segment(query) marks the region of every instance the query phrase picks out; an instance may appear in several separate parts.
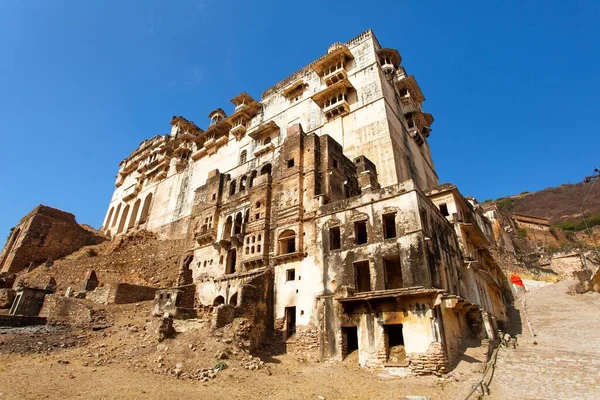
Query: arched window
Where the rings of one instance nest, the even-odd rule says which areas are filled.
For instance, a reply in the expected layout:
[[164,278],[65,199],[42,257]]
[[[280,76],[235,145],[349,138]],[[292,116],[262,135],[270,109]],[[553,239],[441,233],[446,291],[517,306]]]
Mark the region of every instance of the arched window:
[[134,228],[138,212],[140,207],[141,201],[141,199],[137,199],[137,200],[134,204],[134,205],[131,216],[128,223],[127,230]]
[[247,159],[247,152],[248,151],[244,150],[240,153],[239,162],[240,165],[245,163]]
[[237,306],[238,300],[238,296],[236,291],[230,298],[229,304],[232,305]]
[[234,234],[237,234],[235,235],[242,233],[242,222],[243,224],[242,217],[242,213],[238,213],[235,218],[234,225]]
[[246,190],[246,186],[247,176],[243,175],[240,180],[240,184],[239,191],[241,191]]
[[249,183],[248,187],[251,188],[252,188],[254,184],[254,180],[257,175],[257,173],[256,171],[252,171],[250,174]]
[[153,197],[153,193],[149,193],[146,197],[143,204],[139,222],[140,225],[143,224],[147,221],[149,214],[151,202]]
[[230,183],[229,190],[229,195],[231,196],[235,194],[236,190],[236,181],[234,180]]
[[296,252],[296,233],[292,230],[286,230],[281,232],[279,236],[279,254],[287,254]]

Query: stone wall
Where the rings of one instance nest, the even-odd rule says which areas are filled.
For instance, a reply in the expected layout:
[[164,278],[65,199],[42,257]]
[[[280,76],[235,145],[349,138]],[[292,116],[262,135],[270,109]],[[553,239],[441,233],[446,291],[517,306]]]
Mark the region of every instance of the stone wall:
[[91,308],[83,304],[81,300],[61,296],[56,294],[46,296],[44,304],[40,312],[40,317],[45,317],[50,324],[61,324],[84,325],[92,322]]
[[150,300],[154,299],[155,294],[158,289],[150,287],[125,283],[114,283],[108,282],[92,291],[87,293],[86,297],[95,302],[101,304],[120,304],[131,303]]

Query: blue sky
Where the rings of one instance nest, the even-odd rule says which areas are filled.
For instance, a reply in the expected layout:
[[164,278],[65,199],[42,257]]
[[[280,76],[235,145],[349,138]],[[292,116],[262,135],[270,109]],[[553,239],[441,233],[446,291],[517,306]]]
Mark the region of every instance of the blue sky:
[[231,111],[230,99],[244,90],[259,99],[262,91],[324,53],[331,42],[348,40],[371,27],[383,46],[400,49],[407,71],[415,75],[427,99],[423,107],[437,118],[429,141],[440,180],[457,183],[462,192],[481,200],[578,181],[599,165],[600,97],[600,2],[590,1],[505,1],[499,2],[365,1],[240,2],[207,0],[185,1],[151,1],[7,0],[0,2],[0,119],[2,123],[0,211],[0,232],[7,232],[24,214],[41,202],[76,214],[78,221],[99,227],[106,212],[119,164],[143,139],[168,132],[171,116],[182,115],[206,127],[208,112],[218,107]]

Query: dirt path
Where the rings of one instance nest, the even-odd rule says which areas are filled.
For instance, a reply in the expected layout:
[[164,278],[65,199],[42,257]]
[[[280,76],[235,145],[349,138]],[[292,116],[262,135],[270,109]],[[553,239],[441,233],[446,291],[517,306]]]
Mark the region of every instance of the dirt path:
[[526,324],[524,314],[521,309],[522,333],[519,337],[519,347],[515,350],[502,348],[499,354],[497,366],[491,388],[493,399],[600,399],[600,295],[596,293],[580,295],[570,295],[566,293],[571,282],[562,282],[532,291],[526,295],[527,310],[538,344],[534,345]]

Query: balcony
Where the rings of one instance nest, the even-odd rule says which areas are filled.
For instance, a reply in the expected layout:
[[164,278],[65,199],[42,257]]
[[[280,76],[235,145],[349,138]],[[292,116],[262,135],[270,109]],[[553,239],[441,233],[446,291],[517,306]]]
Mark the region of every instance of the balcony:
[[199,232],[195,234],[195,239],[198,244],[201,245],[213,242],[215,237],[215,234],[213,229],[202,232]]
[[328,86],[330,86],[338,82],[345,80],[348,76],[346,71],[343,66],[343,64],[339,64],[337,68],[330,71],[323,76],[323,82]]
[[400,101],[402,108],[403,114],[411,113],[420,110],[421,106],[421,104],[414,101],[414,99],[409,95],[401,97],[400,96]]
[[322,108],[326,117],[330,119],[346,113],[350,111],[350,107],[348,101],[348,95],[350,91],[354,89],[351,83],[347,80],[340,81],[335,84],[312,96],[313,101],[320,107]]
[[246,123],[242,122],[240,122],[232,127],[230,131],[230,133],[234,136],[239,140],[245,134],[247,130]]
[[261,124],[255,127],[253,127],[249,130],[248,134],[252,139],[258,140],[274,132],[279,131],[279,127],[274,121],[269,121],[269,122]]
[[207,154],[207,149],[204,147],[202,147],[191,155],[192,160],[196,161],[201,158]]
[[260,146],[254,151],[254,155],[257,157],[272,151],[276,148],[275,147],[273,143],[268,143],[268,144]]
[[337,116],[345,114],[349,112],[350,108],[348,103],[345,98],[344,98],[324,108],[324,113],[327,119],[331,119]]
[[421,133],[417,127],[410,127],[408,130],[409,136],[414,139],[416,143],[420,146],[424,144],[424,137]]
[[123,198],[122,196],[123,201],[128,201],[136,197],[140,190],[141,190],[141,186],[140,184],[136,184],[127,188],[123,193]]

